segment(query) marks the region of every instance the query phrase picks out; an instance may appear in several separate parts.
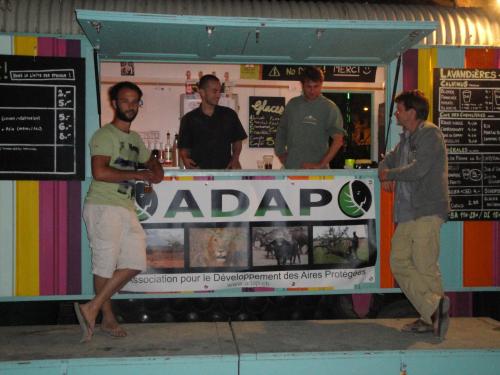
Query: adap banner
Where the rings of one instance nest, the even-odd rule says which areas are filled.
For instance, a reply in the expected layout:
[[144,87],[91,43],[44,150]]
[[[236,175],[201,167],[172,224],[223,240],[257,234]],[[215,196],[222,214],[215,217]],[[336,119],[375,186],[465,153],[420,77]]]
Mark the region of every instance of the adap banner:
[[361,283],[375,283],[376,240],[374,195],[374,183],[372,178],[356,178],[345,176],[284,177],[277,179],[271,176],[231,177],[173,177],[155,186],[154,192],[145,193],[140,183],[136,187],[137,214],[147,234],[147,269],[126,285],[123,292],[190,292],[235,289],[246,292],[281,289],[350,289]]

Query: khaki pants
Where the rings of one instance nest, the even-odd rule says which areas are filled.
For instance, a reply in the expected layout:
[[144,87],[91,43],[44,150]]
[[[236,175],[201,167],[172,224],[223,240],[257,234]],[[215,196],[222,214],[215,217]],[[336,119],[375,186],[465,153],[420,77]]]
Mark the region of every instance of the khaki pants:
[[437,216],[424,216],[398,225],[391,242],[392,246],[390,259],[392,272],[401,289],[426,323],[432,324],[431,317],[439,305],[439,301],[443,294],[441,275],[438,262],[440,242],[440,230],[443,220]]

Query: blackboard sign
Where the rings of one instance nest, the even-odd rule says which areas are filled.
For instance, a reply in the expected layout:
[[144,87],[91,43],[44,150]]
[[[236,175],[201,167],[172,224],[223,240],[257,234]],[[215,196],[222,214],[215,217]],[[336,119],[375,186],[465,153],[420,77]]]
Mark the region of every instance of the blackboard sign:
[[0,55],[0,140],[0,179],[24,179],[35,180],[84,179],[85,116],[84,105],[85,68],[83,58],[62,58]]
[[[366,66],[350,65],[348,66],[319,66],[324,73],[325,81],[332,82],[375,82],[377,67],[375,66]],[[305,66],[297,65],[262,65],[262,80],[277,80],[294,81],[299,80]]]
[[439,68],[434,70],[434,119],[443,132],[447,144],[449,161],[449,184],[452,211],[450,215],[450,220],[500,220],[500,69],[447,69]]
[[275,138],[277,129],[280,119],[285,107],[285,97],[271,97],[251,96],[249,99],[249,147],[254,148],[267,148],[274,147]]

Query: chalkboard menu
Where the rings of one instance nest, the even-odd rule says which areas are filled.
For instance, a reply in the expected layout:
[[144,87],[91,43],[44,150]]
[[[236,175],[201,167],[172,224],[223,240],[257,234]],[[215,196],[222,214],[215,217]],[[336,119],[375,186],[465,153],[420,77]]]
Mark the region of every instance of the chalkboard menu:
[[269,97],[251,96],[249,99],[249,147],[254,148],[267,148],[274,147],[275,138],[278,125],[285,106],[285,97]]
[[33,180],[84,179],[85,118],[84,99],[85,72],[83,59],[0,55],[0,130],[0,179]]
[[500,220],[500,69],[434,69],[434,118],[443,132],[447,144],[449,163],[449,186],[451,197],[451,220]]

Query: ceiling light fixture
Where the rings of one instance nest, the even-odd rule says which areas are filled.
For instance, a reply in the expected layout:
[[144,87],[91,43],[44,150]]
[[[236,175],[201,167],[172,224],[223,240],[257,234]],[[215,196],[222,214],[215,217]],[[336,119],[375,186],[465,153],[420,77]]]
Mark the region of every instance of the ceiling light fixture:
[[100,22],[96,21],[90,21],[90,25],[95,29],[98,34],[99,34],[101,29],[102,25]]

